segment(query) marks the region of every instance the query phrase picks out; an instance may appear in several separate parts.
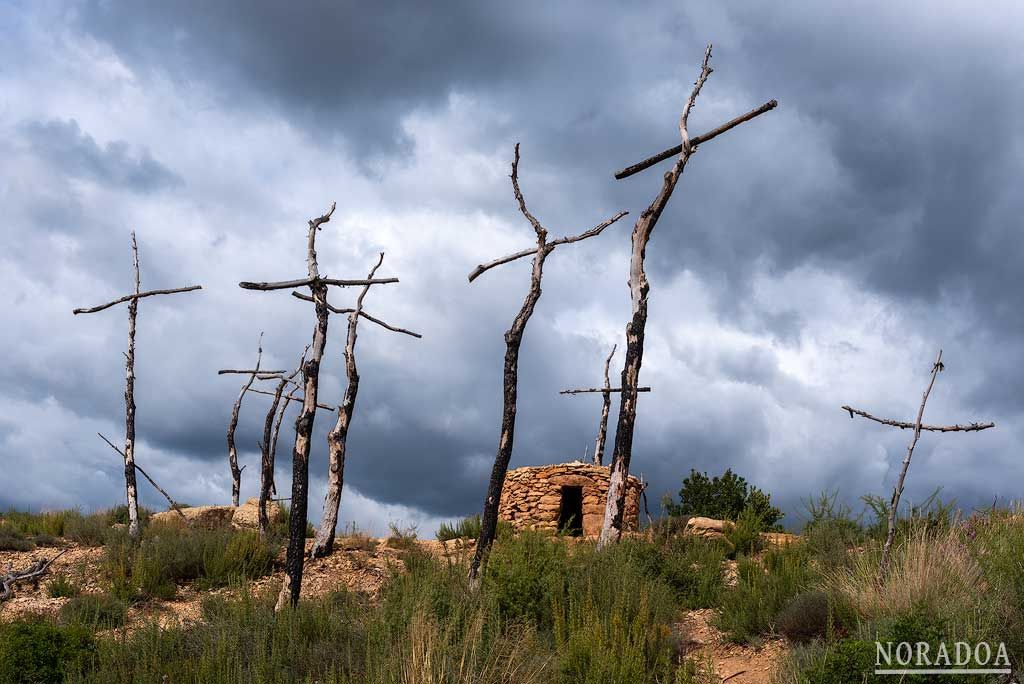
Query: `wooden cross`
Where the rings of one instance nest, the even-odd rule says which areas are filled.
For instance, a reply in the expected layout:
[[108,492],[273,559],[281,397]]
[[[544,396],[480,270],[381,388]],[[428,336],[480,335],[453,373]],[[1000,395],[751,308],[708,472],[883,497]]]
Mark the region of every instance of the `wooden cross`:
[[302,410],[296,421],[296,433],[293,451],[292,504],[289,526],[289,540],[286,557],[285,578],[276,608],[280,610],[290,601],[291,605],[297,605],[301,589],[308,504],[308,471],[311,436],[317,407],[319,372],[326,344],[329,312],[327,300],[328,285],[342,287],[397,283],[398,278],[366,279],[349,280],[328,278],[320,275],[315,247],[316,235],[331,218],[336,206],[333,202],[328,212],[317,218],[308,221],[307,244],[307,276],[295,280],[271,282],[240,282],[239,286],[244,289],[260,291],[289,290],[300,287],[309,287],[311,297],[315,304],[316,320],[310,352],[302,364],[303,384]]
[[[323,557],[333,553],[338,514],[344,479],[344,467],[347,448],[347,438],[354,410],[360,380],[355,355],[358,321],[365,319],[387,330],[420,339],[423,335],[406,329],[395,327],[368,313],[363,309],[363,303],[370,286],[366,284],[358,295],[355,308],[340,308],[327,304],[328,311],[337,314],[347,314],[348,325],[344,355],[347,383],[335,426],[328,435],[329,459],[328,485],[320,525],[316,533],[310,553],[311,558]],[[378,260],[366,278],[371,280],[385,258],[382,251]],[[293,291],[291,295],[306,301],[313,301],[312,297]]]
[[495,267],[528,256],[532,256],[531,284],[523,303],[510,328],[505,334],[506,348],[503,377],[503,411],[499,443],[481,518],[481,529],[469,574],[470,582],[476,587],[483,557],[493,542],[496,530],[499,502],[513,447],[516,411],[519,351],[526,326],[541,295],[541,282],[545,259],[559,245],[574,243],[596,236],[628,213],[623,211],[580,234],[548,240],[548,232],[527,208],[518,182],[519,148],[518,142],[515,146],[510,178],[520,211],[533,228],[536,236],[536,246],[500,258],[486,264],[479,264],[468,276],[470,284],[483,273]]
[[136,539],[140,533],[139,524],[136,473],[137,468],[134,461],[135,445],[135,423],[136,407],[134,399],[135,374],[134,370],[135,352],[136,323],[139,300],[151,296],[177,294],[202,289],[200,285],[189,286],[180,288],[141,291],[141,284],[138,253],[135,232],[131,231],[131,238],[135,286],[135,292],[99,306],[73,309],[73,314],[88,314],[98,312],[122,303],[128,303],[128,349],[126,355],[125,424],[126,428],[125,445],[123,452],[127,502],[129,518],[129,535]]
[[631,236],[632,247],[629,282],[632,308],[631,318],[626,328],[627,345],[621,383],[620,405],[610,473],[605,515],[598,544],[599,549],[621,538],[637,406],[637,398],[647,316],[649,285],[644,268],[646,249],[649,239],[691,156],[705,143],[741,124],[775,108],[777,104],[775,99],[704,134],[691,138],[688,131],[688,117],[706,80],[713,71],[709,65],[712,47],[709,43],[706,49],[700,73],[684,106],[679,121],[681,144],[626,168],[615,174],[618,179],[626,178],[663,160],[675,157],[675,163],[664,176],[661,190],[638,218]]
[[922,431],[945,432],[976,432],[995,427],[994,422],[982,423],[975,422],[965,425],[958,424],[945,426],[927,425],[922,423],[925,406],[938,373],[945,369],[942,360],[942,350],[940,349],[932,368],[930,380],[924,392],[915,422],[899,421],[877,417],[867,412],[845,405],[841,408],[848,412],[852,420],[857,415],[881,424],[902,429],[913,429],[913,435],[907,449],[907,454],[903,461],[901,470],[893,492],[888,513],[888,523],[887,536],[883,548],[878,574],[879,582],[883,579],[886,573],[892,544],[895,536],[898,506],[912,455]]
[[[594,465],[602,465],[607,433],[607,425],[610,409],[612,393],[622,392],[622,388],[611,388],[609,370],[611,361],[618,346],[613,344],[613,348],[606,360],[604,366],[604,386],[600,388],[581,388],[562,390],[559,394],[566,395],[575,395],[583,393],[601,393],[603,402],[601,415],[593,459]],[[650,387],[639,387],[637,392],[650,392]]]

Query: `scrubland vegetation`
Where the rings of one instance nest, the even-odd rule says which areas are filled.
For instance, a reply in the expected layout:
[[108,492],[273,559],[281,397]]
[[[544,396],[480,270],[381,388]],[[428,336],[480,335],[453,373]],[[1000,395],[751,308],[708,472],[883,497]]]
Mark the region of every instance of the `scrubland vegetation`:
[[[378,597],[343,590],[274,614],[274,595],[251,591],[244,581],[271,572],[278,546],[245,532],[200,532],[148,525],[137,544],[107,525],[103,535],[102,594],[84,593],[61,574],[48,578],[50,595],[70,597],[56,618],[21,619],[0,625],[0,682],[234,683],[243,682],[717,682],[700,655],[686,652],[682,617],[688,609],[714,608],[713,624],[735,643],[753,645],[780,637],[788,644],[772,678],[779,684],[823,684],[872,681],[876,640],[936,643],[941,639],[1005,644],[1015,668],[1024,663],[1024,520],[1015,509],[979,512],[962,519],[935,497],[902,516],[890,570],[881,583],[875,578],[887,513],[885,502],[868,496],[858,515],[825,494],[808,502],[800,539],[781,548],[749,542],[761,518],[745,508],[738,512],[732,533],[715,540],[682,535],[685,518],[666,516],[640,535],[600,552],[590,543],[532,532],[513,534],[505,527],[490,555],[479,592],[469,588],[464,555],[428,553],[409,530],[393,529],[389,544],[397,557]],[[230,587],[203,600],[201,622],[161,628],[154,623],[122,631],[127,607],[173,596],[184,582],[200,587]],[[4,514],[4,531],[11,535],[66,534],[69,521],[90,516]],[[477,522],[472,519],[439,530],[444,539],[472,538]],[[987,680],[957,675],[956,682]],[[903,681],[944,681],[913,676]]]

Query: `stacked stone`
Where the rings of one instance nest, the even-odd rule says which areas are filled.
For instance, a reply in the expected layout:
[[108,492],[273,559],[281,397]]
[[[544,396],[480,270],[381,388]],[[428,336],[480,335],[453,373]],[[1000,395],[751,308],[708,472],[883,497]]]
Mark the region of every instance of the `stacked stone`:
[[[609,478],[609,468],[578,461],[569,463],[513,469],[507,473],[499,507],[499,517],[511,523],[514,529],[532,529],[557,531],[562,498],[562,487],[582,487],[583,534],[588,537],[598,536],[603,521]],[[624,522],[624,530],[638,529],[641,485],[638,479],[631,476],[628,481]]]

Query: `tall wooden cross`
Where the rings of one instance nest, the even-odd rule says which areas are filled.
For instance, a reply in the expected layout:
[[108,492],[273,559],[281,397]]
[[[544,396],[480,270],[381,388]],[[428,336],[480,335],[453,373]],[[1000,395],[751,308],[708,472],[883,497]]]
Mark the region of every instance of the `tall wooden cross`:
[[[609,371],[611,361],[618,346],[613,344],[613,348],[606,360],[604,366],[604,386],[599,388],[580,388],[561,390],[560,395],[575,395],[585,393],[602,393],[602,409],[592,462],[596,465],[603,465],[603,457],[605,449],[607,426],[611,402],[611,394],[623,391],[621,387],[615,388],[611,387]],[[637,392],[649,392],[651,387],[639,387]]]
[[135,292],[99,306],[73,309],[73,314],[88,314],[98,312],[122,303],[128,303],[128,347],[126,355],[125,424],[124,472],[129,520],[129,535],[136,539],[139,534],[139,523],[135,459],[135,425],[136,407],[134,396],[135,370],[134,372],[136,325],[139,300],[151,296],[177,294],[202,289],[201,285],[196,285],[179,288],[141,291],[141,283],[138,252],[135,232],[131,231],[131,239],[135,286]]
[[289,601],[294,607],[299,599],[303,572],[308,503],[308,479],[310,443],[317,406],[319,372],[326,344],[329,312],[327,298],[328,285],[342,287],[397,283],[398,278],[340,279],[328,278],[320,275],[315,247],[316,235],[331,218],[335,209],[333,202],[328,212],[317,218],[308,221],[307,244],[307,276],[295,280],[271,282],[240,282],[239,286],[244,289],[260,291],[289,290],[309,286],[310,295],[315,303],[316,320],[310,353],[303,363],[303,401],[301,411],[296,421],[296,433],[293,451],[293,465],[289,540],[286,557],[285,578],[276,608],[280,611]]
[[682,112],[679,122],[681,144],[624,169],[614,175],[618,179],[626,178],[663,160],[675,157],[674,165],[664,176],[661,190],[648,207],[639,215],[632,234],[629,284],[633,314],[626,328],[627,345],[621,383],[621,400],[610,472],[606,509],[598,546],[602,547],[619,540],[622,532],[626,493],[637,408],[637,396],[647,317],[649,285],[644,268],[646,249],[650,237],[675,188],[690,158],[701,145],[737,126],[775,108],[778,102],[772,100],[702,135],[690,137],[688,130],[688,117],[705,82],[712,70],[709,65],[712,47],[709,43],[706,49],[700,73]]
[[887,570],[891,549],[895,535],[898,507],[905,480],[912,456],[922,431],[943,432],[976,432],[995,427],[994,422],[982,423],[976,422],[964,425],[959,424],[942,426],[922,424],[926,404],[938,373],[945,369],[942,360],[942,350],[940,349],[932,368],[930,380],[924,392],[915,422],[900,421],[876,417],[868,412],[845,405],[841,408],[849,413],[851,420],[856,415],[887,426],[913,430],[913,435],[908,447],[892,496],[888,513],[888,522],[887,535],[883,548],[878,573],[879,580],[883,579]]
[[513,447],[517,401],[518,368],[519,352],[523,335],[541,294],[541,282],[545,259],[557,246],[581,241],[598,235],[628,213],[623,211],[581,234],[549,240],[547,231],[527,208],[518,182],[519,146],[518,142],[515,146],[510,179],[520,211],[534,229],[537,241],[535,246],[477,266],[467,277],[471,283],[481,274],[497,266],[528,256],[533,256],[530,287],[521,308],[504,336],[506,343],[503,378],[503,413],[498,447],[481,518],[481,529],[469,575],[471,584],[477,585],[480,566],[495,537],[500,498]]

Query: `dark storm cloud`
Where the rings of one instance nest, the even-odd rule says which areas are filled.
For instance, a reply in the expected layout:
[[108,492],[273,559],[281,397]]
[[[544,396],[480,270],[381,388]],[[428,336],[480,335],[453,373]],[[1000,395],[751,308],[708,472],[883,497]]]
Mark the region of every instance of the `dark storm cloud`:
[[[134,87],[185,102],[200,88],[208,103],[243,118],[278,117],[318,146],[354,155],[362,173],[387,186],[415,152],[409,117],[443,115],[457,96],[476,103],[453,144],[486,157],[510,158],[514,141],[523,141],[523,184],[530,205],[554,234],[577,232],[621,207],[636,216],[657,190],[662,167],[617,183],[612,171],[677,142],[676,118],[707,40],[715,40],[715,70],[690,121],[697,133],[775,96],[780,108],[708,144],[692,159],[648,249],[652,289],[652,327],[687,323],[665,287],[687,270],[704,283],[719,322],[793,352],[807,342],[809,292],[788,291],[766,308],[758,279],[818,268],[900,312],[911,333],[947,346],[960,410],[987,413],[1016,436],[1024,362],[1024,319],[1014,286],[1023,252],[1017,232],[1024,196],[1015,189],[1024,167],[1017,121],[1023,60],[1011,23],[951,16],[951,8],[811,5],[798,7],[590,3],[512,5],[307,3],[301,7],[265,2],[81,3],[66,27],[108,45],[131,71]],[[139,430],[148,446],[211,464],[224,462],[224,430],[238,383],[214,376],[217,367],[243,365],[258,327],[269,322],[267,349],[300,349],[308,340],[309,310],[266,296],[236,294],[236,280],[257,277],[245,262],[254,252],[232,253],[254,235],[253,218],[285,213],[257,176],[220,195],[202,188],[245,175],[234,167],[191,176],[129,134],[102,137],[74,111],[51,113],[14,128],[35,186],[10,193],[9,257],[38,279],[55,239],[77,243],[56,262],[97,276],[115,295],[131,284],[129,267],[125,223],[138,216],[105,211],[76,190],[74,180],[88,179],[121,204],[157,198],[172,187],[183,213],[224,212],[206,239],[210,261],[194,264],[159,234],[141,235],[144,283],[157,287],[204,281],[203,300],[144,309],[140,343]],[[429,244],[403,285],[430,314],[419,320],[425,340],[392,342],[378,329],[360,336],[361,390],[345,481],[375,501],[413,505],[438,516],[476,511],[493,459],[500,413],[502,338],[527,284],[523,263],[469,286],[443,249]],[[879,491],[901,456],[903,437],[828,423],[845,387],[807,388],[782,369],[776,348],[676,344],[668,334],[659,387],[639,419],[635,467],[652,483],[652,497],[675,490],[691,466],[714,473],[731,466],[759,485],[770,481],[790,508],[808,493],[804,455],[788,446],[792,462],[765,462],[771,444],[804,426],[779,423],[779,412],[801,412],[841,435],[824,444],[811,433],[805,447],[820,463],[813,480]],[[628,223],[577,250],[579,262],[550,260],[544,295],[524,342],[514,466],[582,457],[595,432],[598,402],[557,396],[568,385],[596,384],[606,349],[557,321],[558,313],[598,296],[625,324],[625,260],[613,285],[580,286],[580,272],[613,245],[624,253]],[[0,374],[10,397],[38,403],[53,395],[79,418],[119,418],[123,313],[107,312],[114,318],[60,329],[71,341],[40,361],[26,344]],[[506,185],[464,188],[435,176],[386,197],[391,210],[431,209],[465,215],[475,211],[513,224],[526,247],[530,237]],[[243,456],[252,463],[267,399],[249,397],[239,427]],[[199,144],[253,146],[249,138],[208,139],[179,112],[163,134]],[[341,321],[331,331],[324,395],[339,397]],[[43,338],[43,314],[29,311],[35,293],[29,286],[10,307],[36,339]],[[335,417],[324,412],[317,420],[312,473],[325,472],[325,436]],[[971,500],[984,498],[990,481],[979,475],[956,486]],[[77,288],[62,284],[86,305],[111,298],[95,286]],[[989,442],[961,440],[964,457],[984,463]],[[943,478],[923,467],[908,490],[916,495]],[[166,204],[140,216],[162,222]],[[254,143],[272,157],[276,140]],[[911,406],[920,387],[903,387]],[[373,311],[392,321],[388,305]]]
[[122,187],[142,192],[148,192],[182,184],[182,179],[157,161],[145,150],[134,150],[126,141],[113,141],[101,148],[91,136],[81,130],[78,123],[73,119],[66,121],[57,120],[25,123],[22,128],[25,139],[37,155],[63,170],[68,176],[83,178],[115,187]]

